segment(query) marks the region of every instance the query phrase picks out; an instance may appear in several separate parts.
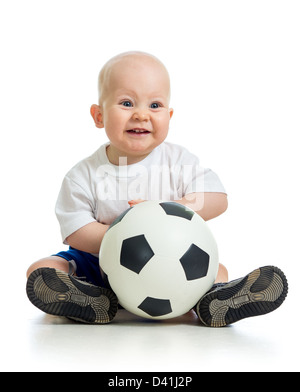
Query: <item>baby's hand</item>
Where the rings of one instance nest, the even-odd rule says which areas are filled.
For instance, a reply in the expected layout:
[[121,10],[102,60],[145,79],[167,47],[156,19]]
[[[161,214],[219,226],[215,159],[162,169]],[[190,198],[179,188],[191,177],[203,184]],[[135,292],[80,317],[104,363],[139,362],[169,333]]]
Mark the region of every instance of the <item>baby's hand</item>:
[[136,200],[127,201],[129,202],[127,203],[131,206],[129,207],[133,207],[135,205],[145,201],[146,200],[138,199]]

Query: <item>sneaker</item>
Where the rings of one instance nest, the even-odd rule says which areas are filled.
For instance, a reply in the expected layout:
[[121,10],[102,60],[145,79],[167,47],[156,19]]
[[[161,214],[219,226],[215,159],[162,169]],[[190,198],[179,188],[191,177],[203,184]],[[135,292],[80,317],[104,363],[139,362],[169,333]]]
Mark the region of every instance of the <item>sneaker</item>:
[[57,269],[49,268],[41,268],[32,272],[28,279],[26,289],[29,300],[37,307],[46,313],[54,315],[63,316],[79,321],[87,323],[100,324],[109,323],[114,317],[118,308],[118,303],[117,298],[111,290],[95,286],[87,282],[81,281],[77,278]]
[[244,277],[228,283],[218,284],[214,286],[211,290],[200,299],[196,306],[196,312],[199,318],[204,325],[212,327],[221,327],[238,321],[245,318],[256,316],[268,313],[279,307],[283,302],[287,294],[288,288],[287,279],[281,270],[276,267],[270,266],[266,266],[257,269]]

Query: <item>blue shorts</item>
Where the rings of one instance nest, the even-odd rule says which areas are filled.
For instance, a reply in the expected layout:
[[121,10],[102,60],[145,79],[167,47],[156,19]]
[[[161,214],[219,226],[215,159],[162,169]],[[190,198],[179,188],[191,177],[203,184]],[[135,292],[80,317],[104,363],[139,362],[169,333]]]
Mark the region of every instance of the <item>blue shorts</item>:
[[52,256],[58,256],[63,258],[68,261],[73,260],[76,265],[76,276],[81,277],[85,277],[87,282],[89,282],[97,286],[107,287],[101,275],[99,264],[99,259],[91,254],[86,252],[82,251],[69,247],[69,250],[60,252]]

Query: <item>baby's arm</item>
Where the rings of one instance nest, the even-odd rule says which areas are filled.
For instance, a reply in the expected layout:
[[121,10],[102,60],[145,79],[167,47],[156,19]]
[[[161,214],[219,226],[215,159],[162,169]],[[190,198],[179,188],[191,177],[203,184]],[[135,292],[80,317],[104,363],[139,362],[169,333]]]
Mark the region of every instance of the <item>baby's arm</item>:
[[[177,202],[191,208],[202,217],[205,221],[216,217],[226,211],[228,205],[226,193],[209,192],[204,193],[192,193],[187,195],[181,199],[175,201]],[[98,222],[92,222],[82,227],[67,237],[67,241],[70,246],[89,253],[98,254],[102,240],[102,239],[109,226]],[[129,202],[130,207],[143,201],[144,200],[133,200]]]
[[198,192],[196,193],[192,193],[187,195],[180,200],[177,200],[177,202],[186,206],[192,209],[202,217],[206,221],[216,217],[220,215],[226,211],[228,204],[227,196],[225,193],[213,192],[208,192],[202,193]]
[[[202,193],[198,192],[196,193],[192,193],[187,195],[181,199],[175,201],[186,206],[192,209],[202,217],[206,221],[216,217],[220,215],[225,212],[228,206],[227,195],[224,193],[210,192]],[[145,200],[137,199],[139,200],[132,200],[128,202],[131,207]]]
[[70,246],[82,251],[95,254],[99,253],[100,246],[104,235],[106,232],[109,226],[98,222],[92,222],[82,227],[66,238],[67,242]]

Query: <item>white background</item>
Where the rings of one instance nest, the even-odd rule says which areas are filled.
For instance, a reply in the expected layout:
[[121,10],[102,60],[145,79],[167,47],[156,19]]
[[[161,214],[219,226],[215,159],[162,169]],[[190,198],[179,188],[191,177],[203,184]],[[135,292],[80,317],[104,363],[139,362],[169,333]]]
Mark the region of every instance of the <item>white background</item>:
[[[285,325],[297,324],[297,287],[299,280],[299,257],[300,188],[299,184],[300,78],[300,6],[298,1],[258,0],[247,1],[155,0],[150,1],[54,0],[13,0],[0,2],[1,71],[0,75],[1,145],[1,240],[2,298],[11,298],[6,303],[15,315],[25,296],[25,273],[28,266],[37,259],[64,249],[54,211],[54,206],[63,176],[76,163],[93,152],[107,140],[104,131],[95,128],[89,113],[90,105],[97,102],[97,79],[100,68],[111,57],[126,50],[140,50],[152,53],[162,60],[170,72],[172,87],[171,107],[175,108],[167,141],[182,144],[200,157],[201,164],[214,170],[219,176],[228,192],[229,208],[225,214],[209,223],[219,244],[220,261],[227,266],[232,279],[242,276],[260,265],[275,264],[285,271],[290,284],[290,294],[284,306],[289,306],[288,319],[274,318],[285,335]],[[10,317],[7,312],[3,318],[9,327]]]

